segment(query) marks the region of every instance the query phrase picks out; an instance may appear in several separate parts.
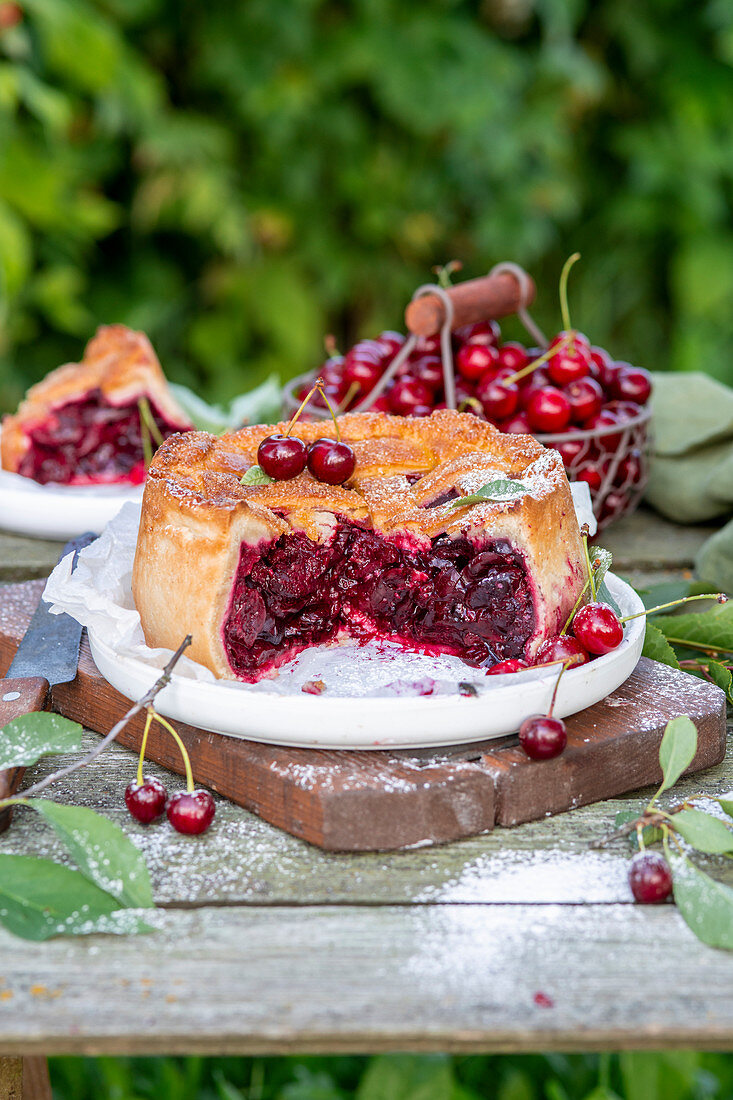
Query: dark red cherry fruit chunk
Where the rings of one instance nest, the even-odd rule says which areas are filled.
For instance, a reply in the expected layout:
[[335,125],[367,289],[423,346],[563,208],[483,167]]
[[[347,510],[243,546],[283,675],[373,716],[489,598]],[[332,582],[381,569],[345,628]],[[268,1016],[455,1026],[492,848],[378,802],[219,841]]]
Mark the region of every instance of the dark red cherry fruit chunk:
[[317,440],[310,445],[307,452],[307,464],[310,471],[317,480],[332,485],[341,484],[348,480],[354,472],[356,461],[353,449],[347,443],[326,437]]
[[489,674],[494,675],[513,673],[520,671],[529,667],[526,661],[518,658],[510,658],[499,662],[492,666],[488,671]]
[[200,789],[192,792],[180,791],[172,796],[166,808],[167,816],[172,826],[180,833],[191,835],[199,835],[206,831],[210,825],[215,815],[215,804],[212,795],[207,791]]
[[572,626],[573,634],[589,652],[600,655],[607,653],[618,647],[623,638],[623,627],[615,611],[610,605],[600,602],[591,602],[579,609],[573,620]]
[[546,664],[556,662],[566,662],[569,668],[586,663],[589,659],[588,653],[579,640],[572,636],[566,635],[559,635],[545,641],[539,648],[535,664]]
[[567,731],[563,720],[550,716],[536,715],[526,719],[519,728],[519,741],[527,756],[534,760],[545,760],[553,758],[561,754],[567,744]]
[[129,784],[125,791],[125,802],[129,812],[140,824],[148,824],[162,815],[166,807],[167,795],[167,790],[161,781],[154,777],[143,778],[143,782],[140,786],[134,781]]
[[671,894],[673,885],[672,875],[668,863],[660,853],[649,851],[645,851],[637,854],[632,861],[629,873],[629,883],[634,897],[637,902],[644,904],[652,904],[662,902]]
[[305,469],[307,458],[307,449],[305,443],[297,437],[274,434],[265,438],[259,445],[257,455],[258,463],[267,475],[277,480],[288,480],[300,474]]

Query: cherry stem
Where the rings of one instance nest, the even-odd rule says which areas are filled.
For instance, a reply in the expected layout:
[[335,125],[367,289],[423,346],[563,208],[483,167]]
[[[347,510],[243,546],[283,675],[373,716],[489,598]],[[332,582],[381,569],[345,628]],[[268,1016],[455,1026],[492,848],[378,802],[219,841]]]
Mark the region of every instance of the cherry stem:
[[86,756],[39,781],[23,792],[24,797],[35,794],[62,778],[89,764],[111,744],[130,720],[142,711],[147,709],[161,690],[170,682],[172,671],[187,647],[192,644],[192,637],[187,635],[170,659],[157,680],[144,696],[129,709],[102,740],[101,739]]
[[562,348],[570,342],[571,336],[565,336],[552,347],[547,349],[543,354],[509,377],[500,380],[503,385],[513,384],[534,371],[551,358]]
[[464,264],[459,260],[452,260],[443,265],[437,265],[432,268],[432,272],[437,276],[438,285],[445,290],[452,285],[451,276],[456,272],[462,270]]
[[[559,285],[559,293],[562,319],[564,330],[569,333],[572,333],[568,303],[567,289],[570,270],[579,259],[581,254],[576,252],[567,259],[562,269]],[[574,340],[571,335],[572,342],[574,346]]]
[[726,603],[728,598],[724,593],[706,593],[698,595],[690,596],[668,602],[649,609],[621,618],[620,621],[623,624],[636,618],[651,615],[661,610],[681,605],[699,600],[715,600],[719,603]]
[[289,437],[290,433],[298,420],[303,410],[317,390],[325,397],[323,393],[323,383],[320,377],[316,379],[313,386],[301,403],[299,407],[289,423],[284,434],[285,438]]
[[560,636],[565,635],[577,611],[585,593],[591,583],[591,578],[590,575],[579,595],[560,633]]
[[563,663],[555,684],[547,716],[552,718],[553,711],[555,704],[560,681],[562,677],[570,665],[570,661],[566,659]]
[[317,387],[327,406],[331,415],[333,421],[336,434],[336,438],[338,442],[341,442],[341,436],[337,421],[336,414],[332,405],[324,391],[320,379]]
[[582,538],[591,591],[592,599],[595,601],[597,597],[597,590],[595,585],[594,572],[590,559],[588,547],[588,536],[585,530],[582,534]]
[[172,735],[178,746],[183,758],[185,769],[187,788],[188,793],[192,793],[194,789],[194,783],[192,770],[189,755],[184,744],[179,735],[172,725],[152,708],[149,708],[149,714]]
[[463,411],[468,408],[473,408],[476,412],[481,413],[483,412],[483,408],[480,402],[476,398],[470,397],[466,397],[460,404],[457,411]]
[[338,415],[340,415],[347,410],[352,400],[359,392],[361,388],[358,382],[353,382],[349,388],[343,400],[337,408]]
[[137,784],[139,787],[143,785],[143,766],[149,732],[152,721],[152,714],[150,708],[147,713],[143,736],[139,756],[137,774]]

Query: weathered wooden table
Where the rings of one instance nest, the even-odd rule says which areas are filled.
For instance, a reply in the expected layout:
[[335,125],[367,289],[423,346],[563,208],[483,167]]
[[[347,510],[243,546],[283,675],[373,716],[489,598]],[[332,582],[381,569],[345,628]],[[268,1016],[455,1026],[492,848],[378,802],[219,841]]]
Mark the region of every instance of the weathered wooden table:
[[[611,800],[546,820],[439,848],[421,848],[389,854],[333,855],[287,836],[232,804],[221,802],[211,833],[198,839],[136,826],[126,814],[121,793],[135,770],[133,756],[115,746],[94,764],[58,786],[55,797],[88,805],[125,825],[148,859],[160,911],[151,918],[158,930],[149,936],[58,939],[37,946],[0,931],[0,1054],[133,1052],[137,1054],[419,1050],[485,1051],[733,1046],[733,956],[701,945],[671,906],[642,907],[632,904],[626,878],[629,848],[621,841],[595,852],[588,845],[611,828],[616,810],[639,805],[638,797]],[[678,575],[689,567],[708,530],[678,528],[642,513],[621,524],[603,541],[615,551],[615,569],[639,585]],[[57,546],[0,535],[0,581],[45,575],[55,560]],[[0,851],[64,858],[52,834],[31,814],[20,812]],[[733,789],[733,758],[718,768],[680,784],[674,794]],[[712,860],[712,872],[733,882],[731,864]],[[28,778],[46,773],[44,762]]]

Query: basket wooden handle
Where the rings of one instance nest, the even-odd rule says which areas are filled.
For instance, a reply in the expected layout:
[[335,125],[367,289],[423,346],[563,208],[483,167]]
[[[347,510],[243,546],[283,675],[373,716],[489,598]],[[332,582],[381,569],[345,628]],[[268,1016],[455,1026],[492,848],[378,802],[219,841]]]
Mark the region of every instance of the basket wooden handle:
[[[445,288],[454,308],[452,329],[479,321],[503,317],[531,304],[535,297],[536,289],[533,280],[527,275],[524,288],[516,276],[506,271],[501,271]],[[429,336],[439,332],[445,319],[445,306],[437,294],[426,294],[410,302],[405,312],[406,328],[416,336]]]

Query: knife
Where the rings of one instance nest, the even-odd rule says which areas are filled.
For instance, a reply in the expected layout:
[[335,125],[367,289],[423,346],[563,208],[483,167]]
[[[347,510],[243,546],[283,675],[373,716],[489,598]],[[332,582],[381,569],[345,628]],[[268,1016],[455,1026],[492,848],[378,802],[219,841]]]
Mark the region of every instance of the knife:
[[[44,710],[49,700],[50,688],[54,685],[73,681],[77,672],[82,626],[68,614],[53,615],[47,604],[41,600],[19,645],[15,656],[4,679],[0,679],[0,730],[13,719],[30,712]],[[25,769],[19,767],[0,771],[0,798],[10,797],[19,788]],[[75,568],[80,550],[91,543],[98,536],[89,532],[68,542],[59,557],[59,562],[70,553],[74,554],[71,571]],[[9,807],[0,812],[0,833],[9,827],[13,809]]]

